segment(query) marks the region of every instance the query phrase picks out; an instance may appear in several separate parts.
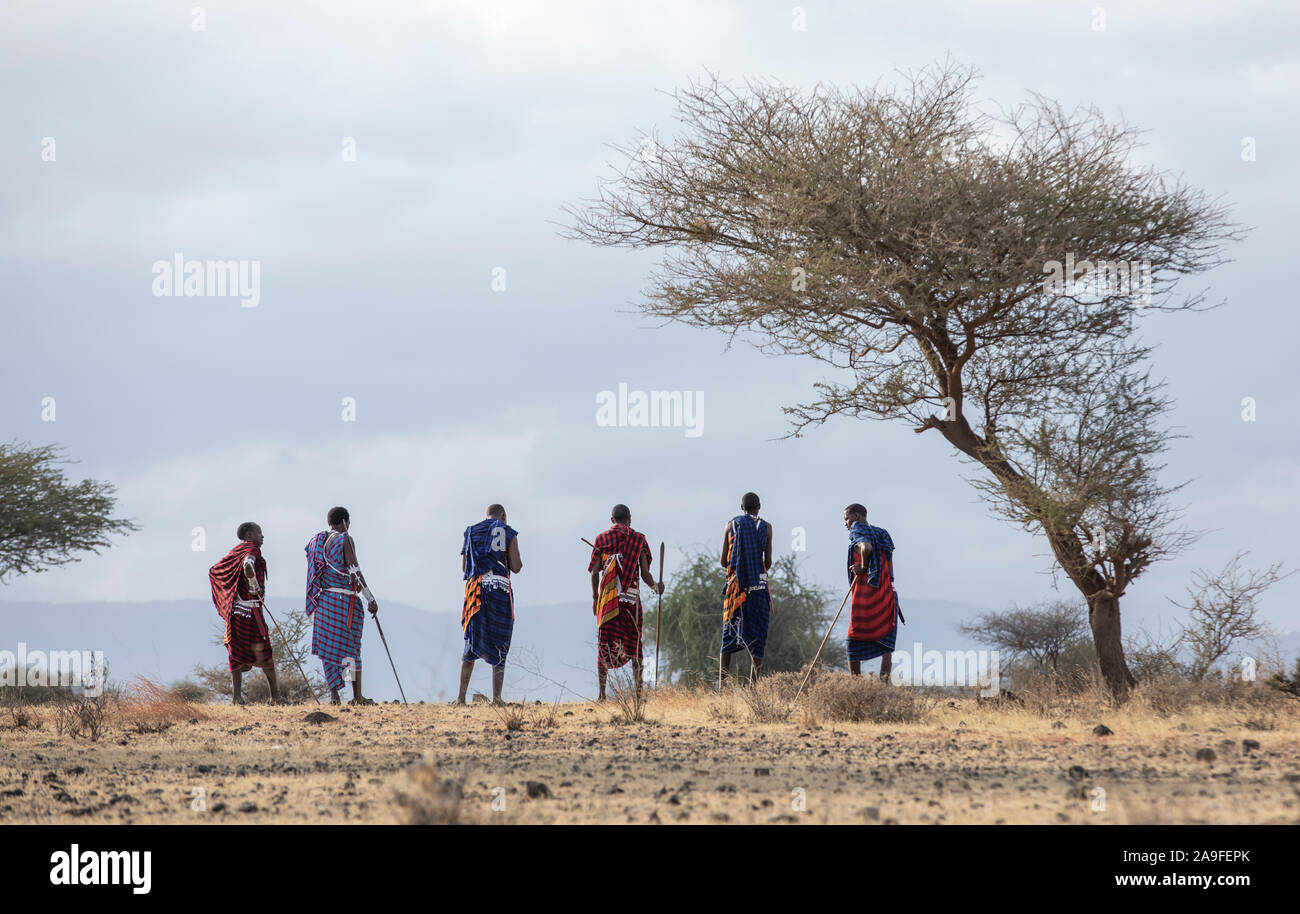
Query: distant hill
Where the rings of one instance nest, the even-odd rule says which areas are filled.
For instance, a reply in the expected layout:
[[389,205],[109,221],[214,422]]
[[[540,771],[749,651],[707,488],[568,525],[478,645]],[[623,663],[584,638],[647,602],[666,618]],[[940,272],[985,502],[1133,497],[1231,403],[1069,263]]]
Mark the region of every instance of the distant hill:
[[[140,674],[168,684],[189,676],[196,664],[224,664],[225,650],[212,642],[216,632],[216,615],[209,601],[191,599],[134,603],[102,602],[68,603],[0,602],[0,650],[16,651],[20,640],[31,650],[104,650],[112,680],[122,682]],[[519,606],[506,682],[507,696],[513,699],[568,700],[595,696],[595,632],[588,602]],[[431,612],[393,601],[382,602],[381,619],[409,700],[435,701],[455,698],[462,644],[458,614]],[[918,640],[926,650],[970,649],[975,646],[956,635],[956,625],[984,611],[981,607],[954,601],[917,599],[904,596],[902,606],[907,622],[899,631],[898,649],[910,651]],[[378,700],[396,699],[399,694],[376,629],[368,621],[362,651],[365,692]],[[1300,650],[1300,633],[1291,632],[1280,639],[1284,653],[1293,656]],[[489,691],[489,673],[483,664],[477,665],[471,689]],[[271,611],[281,617],[299,598],[272,598]],[[844,638],[848,619],[842,616],[834,636]]]
[[[0,603],[0,650],[16,651],[19,640],[33,650],[104,650],[112,680],[124,681],[141,674],[167,684],[189,676],[196,664],[212,665],[225,662],[224,649],[212,643],[217,630],[216,616],[210,601],[189,599],[152,602]],[[506,683],[509,697],[548,700],[571,699],[595,694],[595,634],[588,602],[519,606]],[[431,612],[393,601],[383,601],[380,619],[409,700],[449,700],[455,696],[462,645],[458,614]],[[975,607],[951,601],[907,599],[903,606],[908,623],[900,632],[899,649],[908,649],[918,639],[930,650],[965,647],[955,633],[956,623],[980,611]],[[362,662],[366,692],[379,700],[399,697],[378,633],[369,621],[363,641]],[[271,612],[281,617],[299,598],[271,598]],[[488,671],[479,663],[471,688],[488,691]],[[842,616],[835,635],[843,638],[848,620]]]

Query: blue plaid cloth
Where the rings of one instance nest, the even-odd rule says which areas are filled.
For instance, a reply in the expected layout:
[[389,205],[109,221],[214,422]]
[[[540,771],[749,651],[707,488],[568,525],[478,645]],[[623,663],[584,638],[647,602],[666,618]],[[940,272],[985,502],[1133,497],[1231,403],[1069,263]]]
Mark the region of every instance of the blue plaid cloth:
[[893,652],[896,644],[897,628],[895,627],[887,635],[876,641],[864,641],[846,638],[847,659],[851,661],[865,662]]
[[880,587],[880,556],[883,550],[889,554],[891,569],[891,578],[896,581],[896,572],[893,559],[894,545],[889,533],[884,528],[873,526],[861,521],[855,521],[849,529],[850,540],[848,582],[852,583],[853,577],[851,566],[855,564],[854,547],[861,542],[868,542],[872,547],[867,560],[867,581],[873,587]]
[[490,576],[483,579],[481,591],[481,608],[471,617],[464,631],[464,650],[461,661],[482,660],[495,667],[505,662],[510,649],[514,623],[510,585],[502,576]]
[[729,560],[729,567],[735,574],[741,587],[748,589],[763,585],[764,561],[767,542],[767,526],[764,521],[753,515],[743,514],[732,519],[732,536]]
[[746,600],[734,616],[723,624],[721,653],[728,654],[744,649],[748,651],[751,656],[760,660],[764,657],[770,622],[770,595],[766,589],[752,590],[746,595]]
[[[468,580],[481,574],[489,572],[502,573],[508,571],[505,558],[509,542],[519,534],[514,529],[496,518],[488,518],[466,528],[463,539],[462,555],[466,557],[463,580]],[[503,533],[497,533],[497,528],[503,528]]]

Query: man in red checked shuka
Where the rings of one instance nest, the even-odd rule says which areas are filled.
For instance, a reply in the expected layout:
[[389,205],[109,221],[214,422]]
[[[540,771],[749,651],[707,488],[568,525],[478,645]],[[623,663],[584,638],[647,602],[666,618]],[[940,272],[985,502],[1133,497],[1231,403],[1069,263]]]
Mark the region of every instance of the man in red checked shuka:
[[640,697],[642,690],[642,609],[638,579],[649,585],[657,595],[663,593],[663,581],[656,582],[651,572],[651,552],[645,536],[630,527],[631,515],[627,505],[614,505],[611,514],[612,526],[596,537],[589,564],[593,596],[593,606],[598,628],[597,664],[599,700],[605,700],[607,673],[631,661],[636,694]]
[[250,521],[238,526],[237,536],[240,541],[228,554],[210,569],[209,576],[214,604],[225,625],[223,641],[228,651],[233,690],[233,704],[245,704],[242,694],[242,674],[255,666],[262,668],[267,678],[273,703],[280,702],[272,649],[263,611],[263,604],[267,567],[260,548],[265,539],[260,526]]

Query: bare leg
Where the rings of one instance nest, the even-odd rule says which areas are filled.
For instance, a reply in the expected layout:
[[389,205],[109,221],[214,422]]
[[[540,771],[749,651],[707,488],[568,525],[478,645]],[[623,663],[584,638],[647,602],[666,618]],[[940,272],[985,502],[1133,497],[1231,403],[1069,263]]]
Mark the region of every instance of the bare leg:
[[467,700],[467,692],[471,677],[474,665],[474,661],[470,660],[461,662],[459,689],[457,704],[464,705]]
[[890,683],[892,667],[892,654],[887,653],[882,656],[880,672],[880,678],[886,684]]
[[598,676],[598,701],[606,701],[606,688],[607,670],[603,663],[598,660],[597,668]]
[[861,676],[861,661],[851,660],[849,664],[851,676]]
[[267,678],[272,702],[276,704],[281,703],[281,698],[279,693],[277,673],[273,665],[269,665],[263,669]]
[[242,673],[239,671],[232,671],[232,704],[243,704],[242,691]]
[[763,662],[761,658],[754,657],[751,655],[752,666],[750,679],[751,683],[756,682],[760,674],[762,663]]
[[640,702],[642,695],[643,681],[642,668],[643,662],[642,657],[638,656],[633,658],[632,662],[635,687],[637,701]]
[[502,692],[504,680],[505,667],[504,663],[492,668],[493,703],[498,704],[502,704]]
[[353,675],[352,685],[353,691],[353,702],[359,703],[365,700],[361,690],[361,674],[359,670],[356,670]]
[[732,653],[721,653],[719,681],[719,688],[730,676],[730,672]]

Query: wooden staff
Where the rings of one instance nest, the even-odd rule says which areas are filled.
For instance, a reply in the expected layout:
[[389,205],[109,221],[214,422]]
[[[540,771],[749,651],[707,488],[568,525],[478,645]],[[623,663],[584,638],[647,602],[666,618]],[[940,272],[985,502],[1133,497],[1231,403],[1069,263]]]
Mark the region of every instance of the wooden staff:
[[[659,654],[660,634],[662,614],[662,592],[658,596],[658,603],[656,621],[656,648],[654,682],[654,687],[657,690],[659,666]],[[659,555],[659,573],[658,580],[662,584],[665,552],[665,545],[662,540]]]
[[278,624],[270,613],[269,608],[263,599],[262,606],[263,610],[274,626],[281,639],[286,651],[294,661],[298,669],[304,680],[304,683],[311,693],[316,703],[320,705],[320,698],[316,693],[291,646],[284,635]]
[[389,660],[402,697],[403,704],[408,704],[397,673],[386,639],[377,617],[377,613],[372,613],[372,618],[374,621],[386,651]]
[[812,675],[818,661],[821,653],[831,634],[849,597],[852,593],[852,584],[842,601],[841,606],[837,612],[832,623],[822,641],[810,666],[807,674],[793,700],[798,700]]

